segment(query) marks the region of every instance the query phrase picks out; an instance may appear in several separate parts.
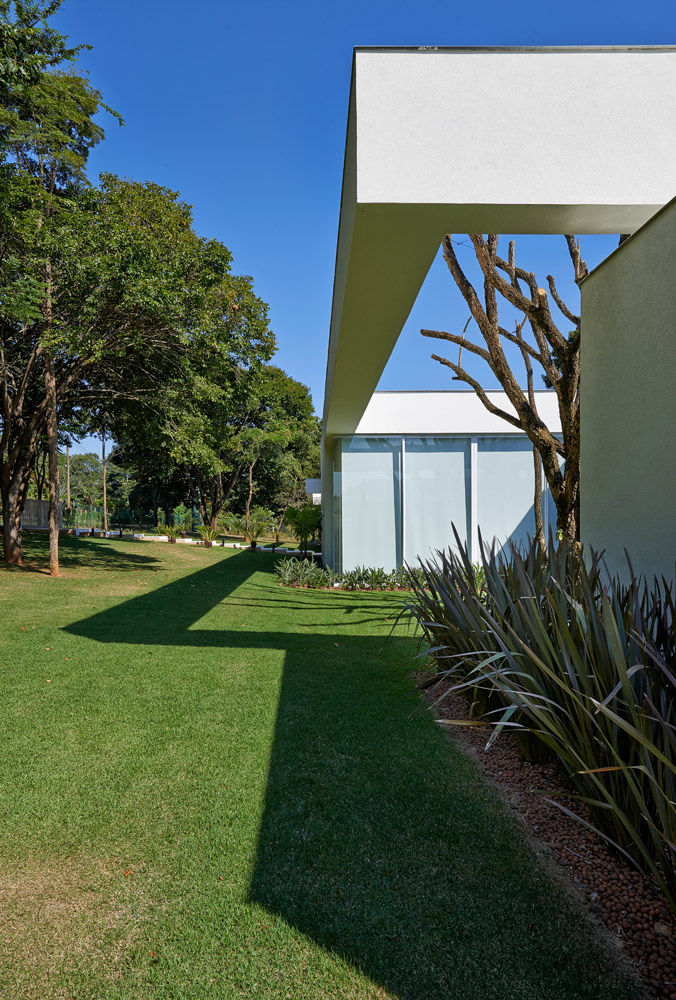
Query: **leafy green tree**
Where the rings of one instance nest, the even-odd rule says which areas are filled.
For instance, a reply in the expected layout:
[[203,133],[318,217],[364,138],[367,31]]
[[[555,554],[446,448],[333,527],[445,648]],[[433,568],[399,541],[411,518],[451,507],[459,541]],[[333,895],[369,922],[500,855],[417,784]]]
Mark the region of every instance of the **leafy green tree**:
[[65,38],[46,23],[61,3],[0,3],[0,65],[8,70],[0,88],[0,332],[0,390],[2,430],[0,441],[0,490],[3,498],[4,555],[9,562],[21,562],[20,516],[40,435],[47,435],[50,502],[50,573],[58,574],[58,392],[55,363],[62,346],[55,324],[55,304],[61,290],[53,262],[74,197],[86,183],[84,172],[90,150],[103,138],[103,131],[93,118],[104,107],[99,93],[83,78],[59,68],[73,61],[79,49],[68,48]]
[[[52,259],[53,281],[59,292],[54,299],[52,336],[60,348],[55,356],[55,381],[61,415],[72,421],[103,405],[110,416],[112,438],[121,441],[116,424],[136,425],[137,433],[153,435],[161,448],[168,448],[171,424],[181,410],[185,386],[206,397],[232,392],[239,372],[254,366],[261,350],[272,350],[265,305],[254,296],[251,281],[231,275],[231,253],[220,243],[201,239],[193,232],[191,210],[172,192],[151,183],[139,184],[104,175],[100,188],[82,192],[71,209]],[[30,473],[39,431],[44,425],[44,394],[37,389],[21,397],[14,375],[32,385],[21,337],[4,333],[5,357],[14,359],[15,369],[5,369],[11,411],[2,471],[7,480]],[[211,383],[205,375],[210,357],[231,374],[226,391]],[[6,489],[2,499],[10,514],[20,509],[20,495]],[[166,418],[143,425],[144,412]],[[190,434],[189,420],[178,420],[185,435]],[[21,408],[21,422],[15,418]]]
[[[318,461],[320,433],[319,422],[314,413],[312,399],[306,386],[295,380],[276,366],[266,366],[263,370],[260,388],[257,394],[251,416],[251,426],[242,430],[241,445],[247,459],[247,491],[244,502],[244,513],[248,516],[256,485],[258,501],[272,506],[279,496],[282,483],[291,479],[298,480],[310,475]],[[266,485],[268,494],[264,501],[261,487]]]
[[96,506],[100,505],[102,497],[102,486],[103,472],[101,460],[95,453],[74,454],[71,459],[71,495],[74,502],[87,505],[91,504]]
[[52,0],[48,2],[24,2],[20,0],[0,0],[0,94],[3,101],[38,83],[47,69],[71,60],[79,51],[90,46],[68,47],[66,38],[48,24],[48,20],[62,6],[63,0]]
[[252,502],[254,491],[258,503],[274,510],[280,523],[287,506],[304,501],[304,479],[318,473],[319,463],[320,423],[315,415],[311,396],[307,387],[275,366],[265,366],[260,387],[250,413],[250,428],[243,431],[241,447],[247,458],[247,475],[242,478],[233,491],[232,505],[246,513]]

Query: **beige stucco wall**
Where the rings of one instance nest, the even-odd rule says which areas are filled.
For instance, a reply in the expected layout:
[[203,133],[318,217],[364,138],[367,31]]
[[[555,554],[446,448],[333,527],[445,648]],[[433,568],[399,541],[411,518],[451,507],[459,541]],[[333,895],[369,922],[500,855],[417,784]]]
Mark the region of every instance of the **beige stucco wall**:
[[674,575],[676,556],[676,204],[673,200],[589,276],[582,286],[581,407],[581,532],[583,542],[606,551],[607,564],[612,572],[626,569],[625,547],[637,572]]

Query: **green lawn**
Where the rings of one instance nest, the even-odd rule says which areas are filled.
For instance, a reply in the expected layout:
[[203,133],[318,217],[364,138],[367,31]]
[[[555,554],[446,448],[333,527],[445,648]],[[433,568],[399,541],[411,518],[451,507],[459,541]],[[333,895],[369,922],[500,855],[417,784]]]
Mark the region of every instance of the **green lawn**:
[[[414,642],[403,633],[385,642],[398,595],[283,590],[276,585],[270,554],[70,538],[63,540],[61,579],[29,571],[0,569],[0,664],[2,675],[0,742],[0,997],[42,1000],[292,998],[399,998],[403,1000],[555,1000],[559,998],[623,998],[637,995],[599,947],[585,916],[545,875],[520,833],[470,763],[447,741],[418,702],[410,680]],[[44,564],[46,540],[28,540],[28,557]]]

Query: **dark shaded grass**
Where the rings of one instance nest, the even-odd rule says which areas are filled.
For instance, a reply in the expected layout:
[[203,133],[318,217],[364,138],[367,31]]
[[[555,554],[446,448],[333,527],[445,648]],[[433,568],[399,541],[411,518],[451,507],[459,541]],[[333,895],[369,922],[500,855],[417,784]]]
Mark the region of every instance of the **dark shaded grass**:
[[[58,581],[28,573],[0,573],[2,700],[0,799],[4,832],[0,850],[4,870],[82,871],[64,892],[72,904],[80,894],[92,905],[92,939],[82,949],[82,911],[73,931],[66,920],[56,936],[67,948],[35,956],[27,928],[24,952],[0,950],[0,996],[85,998],[396,997],[407,1000],[454,998],[623,998],[637,991],[600,946],[584,913],[545,874],[527,843],[469,762],[440,734],[427,712],[413,712],[417,702],[409,675],[416,643],[402,632],[385,643],[397,596],[287,591],[273,581],[271,556],[156,545],[86,540],[89,565]],[[66,539],[63,554],[82,565],[83,539]],[[45,560],[44,541],[30,541],[36,561]]]

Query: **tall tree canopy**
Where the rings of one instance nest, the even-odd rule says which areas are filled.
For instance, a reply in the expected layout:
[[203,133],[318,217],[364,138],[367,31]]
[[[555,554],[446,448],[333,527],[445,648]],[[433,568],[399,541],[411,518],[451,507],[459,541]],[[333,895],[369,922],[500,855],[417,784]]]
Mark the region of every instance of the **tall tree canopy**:
[[[96,115],[106,108],[98,91],[72,69],[78,50],[47,23],[61,2],[0,2],[0,66],[5,70],[0,86],[0,497],[2,501],[4,559],[17,564],[22,560],[20,518],[38,454],[48,453],[50,509],[50,570],[58,573],[59,423],[69,429],[104,428],[120,445],[118,457],[135,464],[141,492],[149,479],[169,479],[198,503],[205,521],[214,523],[243,474],[248,485],[247,509],[263,456],[268,470],[276,463],[297,479],[318,427],[306,389],[267,364],[275,348],[265,305],[255,293],[252,278],[232,273],[232,255],[221,242],[201,238],[193,229],[191,210],[176,193],[152,182],[138,183],[103,174],[97,187],[88,183],[85,173],[89,151],[104,137]],[[140,505],[151,499],[136,495]]]
[[[125,412],[112,430],[119,445],[119,460],[135,467],[142,493],[141,504],[169,506],[178,489],[183,489],[183,498],[197,505],[204,523],[214,527],[225,507],[247,514],[255,497],[256,505],[264,504],[283,514],[284,507],[296,500],[304,478],[318,469],[320,427],[307,387],[293,379],[277,367],[259,363],[266,342],[262,342],[246,366],[220,350],[189,349],[181,377],[157,406],[133,413]],[[296,489],[284,503],[279,497],[291,481]],[[270,337],[266,347],[271,354],[273,343]],[[243,300],[241,313],[247,311]]]
[[6,71],[0,86],[0,408],[0,491],[2,495],[5,559],[21,562],[19,521],[39,437],[45,433],[49,460],[50,502],[50,571],[58,573],[58,407],[55,363],[62,346],[63,330],[54,328],[54,303],[61,290],[55,283],[54,258],[76,202],[86,183],[84,171],[90,150],[103,138],[103,131],[93,118],[104,105],[98,92],[85,79],[62,68],[73,61],[79,49],[69,48],[64,37],[46,23],[61,3],[17,2],[0,4],[0,64]]

